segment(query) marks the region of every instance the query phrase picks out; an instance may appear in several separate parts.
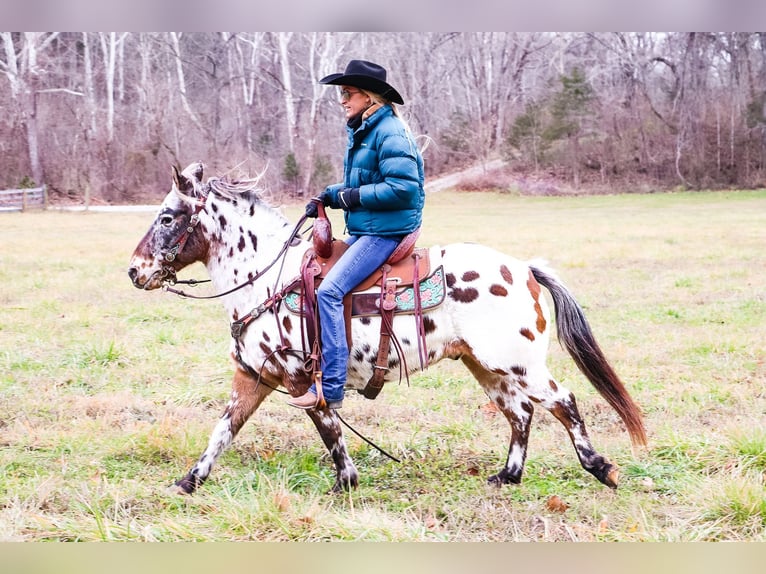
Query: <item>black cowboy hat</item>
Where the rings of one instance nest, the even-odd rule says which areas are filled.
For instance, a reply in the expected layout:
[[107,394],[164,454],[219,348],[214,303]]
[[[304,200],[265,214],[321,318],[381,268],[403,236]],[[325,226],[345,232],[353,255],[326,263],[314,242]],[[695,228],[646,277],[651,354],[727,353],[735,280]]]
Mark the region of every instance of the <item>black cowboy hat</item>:
[[338,73],[329,75],[321,79],[320,83],[324,84],[341,85],[346,85],[355,87],[379,94],[386,99],[399,104],[404,104],[402,97],[395,89],[386,82],[386,70],[381,66],[372,62],[361,60],[351,60],[348,64],[344,73]]

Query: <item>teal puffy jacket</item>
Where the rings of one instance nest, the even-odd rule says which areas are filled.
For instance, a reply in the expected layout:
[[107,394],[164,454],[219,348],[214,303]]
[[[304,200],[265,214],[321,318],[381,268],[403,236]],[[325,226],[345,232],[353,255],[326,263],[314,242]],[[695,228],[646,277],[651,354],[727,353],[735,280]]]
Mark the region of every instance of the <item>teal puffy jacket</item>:
[[336,208],[342,207],[338,201],[338,192],[344,187],[359,188],[361,206],[344,213],[347,230],[350,235],[367,235],[396,236],[405,235],[420,227],[425,196],[423,159],[411,134],[389,105],[385,105],[364,120],[356,130],[348,128],[349,141],[344,160],[344,183],[329,186],[330,206]]

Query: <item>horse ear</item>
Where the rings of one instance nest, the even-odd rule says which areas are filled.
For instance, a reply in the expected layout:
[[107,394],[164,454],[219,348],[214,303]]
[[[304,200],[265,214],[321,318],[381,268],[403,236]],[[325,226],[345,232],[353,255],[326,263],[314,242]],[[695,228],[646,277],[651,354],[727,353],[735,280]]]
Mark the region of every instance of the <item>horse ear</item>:
[[185,191],[193,188],[192,183],[182,174],[177,170],[176,166],[172,166],[172,174],[173,182],[179,191]]
[[200,160],[194,167],[192,174],[195,179],[200,182],[202,181],[204,166],[202,162]]

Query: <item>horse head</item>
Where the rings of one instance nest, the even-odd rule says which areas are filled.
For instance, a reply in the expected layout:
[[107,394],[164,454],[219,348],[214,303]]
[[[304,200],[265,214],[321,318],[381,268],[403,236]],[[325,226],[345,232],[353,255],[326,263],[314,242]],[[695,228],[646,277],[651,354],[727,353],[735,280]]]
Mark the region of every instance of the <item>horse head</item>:
[[195,262],[204,260],[207,254],[208,244],[204,233],[200,231],[200,216],[206,206],[209,191],[202,181],[204,168],[201,162],[191,164],[180,173],[174,166],[172,172],[172,188],[165,198],[154,221],[135,249],[131,259],[128,274],[135,287],[146,290],[158,289],[166,281],[173,282],[178,271]]

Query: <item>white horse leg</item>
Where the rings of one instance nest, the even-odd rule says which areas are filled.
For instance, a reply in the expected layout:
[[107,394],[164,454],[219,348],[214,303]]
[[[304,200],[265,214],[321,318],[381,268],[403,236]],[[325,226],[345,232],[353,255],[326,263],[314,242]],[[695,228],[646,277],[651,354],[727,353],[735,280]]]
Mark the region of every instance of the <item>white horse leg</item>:
[[336,481],[332,489],[333,493],[358,487],[358,472],[348,453],[339,420],[334,410],[325,408],[320,410],[312,409],[306,411],[314,423],[325,445],[332,457],[336,470]]
[[616,488],[618,484],[618,468],[595,450],[586,431],[585,425],[578,410],[574,395],[565,387],[553,379],[546,368],[541,368],[518,377],[519,384],[530,399],[547,409],[566,429],[583,468],[592,474],[601,482],[611,488]]
[[230,400],[214,429],[209,440],[207,448],[190,471],[174,484],[179,494],[192,494],[206,480],[219,456],[226,450],[244,424],[273,389],[265,384],[258,384],[256,380],[244,371],[238,368],[234,375]]

